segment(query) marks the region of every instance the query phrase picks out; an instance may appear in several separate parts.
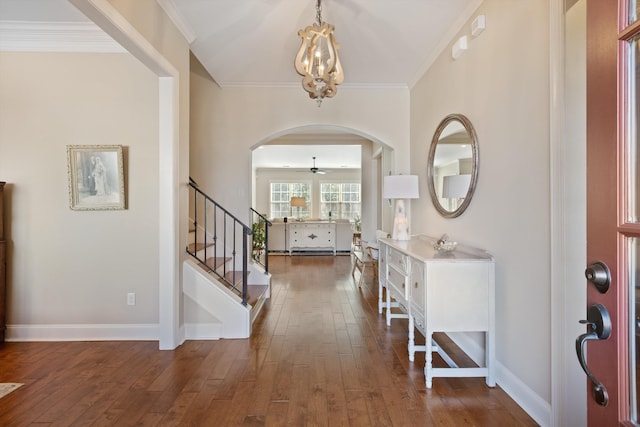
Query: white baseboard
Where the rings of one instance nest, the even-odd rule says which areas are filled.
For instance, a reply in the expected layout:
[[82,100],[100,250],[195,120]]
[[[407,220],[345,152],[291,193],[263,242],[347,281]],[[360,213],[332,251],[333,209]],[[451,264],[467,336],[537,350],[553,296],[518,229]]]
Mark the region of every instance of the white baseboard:
[[222,338],[222,323],[211,323],[207,324],[199,323],[188,323],[184,325],[185,337],[186,340],[218,340]]
[[551,426],[552,413],[551,412],[551,404],[547,402],[534,392],[524,383],[503,365],[497,361],[496,366],[496,380],[500,387],[530,416],[542,427]]
[[[534,392],[514,374],[498,361],[496,361],[495,372],[496,383],[530,416],[542,427],[550,426],[552,417],[551,408],[551,404],[547,402]],[[474,362],[483,367],[485,358],[484,351],[484,347],[479,344],[464,333],[447,334]]]
[[159,341],[159,324],[66,324],[44,325],[18,325],[7,325],[5,340],[9,342],[63,341]]

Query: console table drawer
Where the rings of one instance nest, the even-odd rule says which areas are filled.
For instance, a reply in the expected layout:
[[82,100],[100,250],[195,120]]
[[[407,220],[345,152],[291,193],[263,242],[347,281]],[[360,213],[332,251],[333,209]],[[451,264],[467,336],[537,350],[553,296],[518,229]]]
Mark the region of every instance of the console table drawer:
[[388,248],[387,263],[391,266],[395,268],[399,272],[404,275],[408,275],[408,257],[400,252],[392,248]]
[[387,277],[387,284],[395,299],[402,304],[406,306],[406,303],[408,299],[408,288],[406,285],[406,276],[395,268],[393,266],[389,265]]

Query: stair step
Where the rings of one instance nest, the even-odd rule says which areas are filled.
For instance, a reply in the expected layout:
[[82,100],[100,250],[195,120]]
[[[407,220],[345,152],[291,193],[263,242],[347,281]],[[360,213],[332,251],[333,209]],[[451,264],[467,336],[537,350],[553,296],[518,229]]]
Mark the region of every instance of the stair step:
[[[263,285],[247,284],[247,303],[253,307],[260,298],[264,295],[268,288],[268,285]],[[208,272],[213,270],[214,260],[216,260],[216,267],[220,267],[225,262],[231,260],[231,257],[225,258],[219,257],[217,258],[209,258],[206,265],[199,263],[200,266]],[[235,286],[238,291],[241,291],[242,283],[242,271],[236,271],[236,282]],[[233,271],[225,273],[225,277],[230,283],[233,279]],[[231,289],[231,286],[227,283],[219,282]],[[251,274],[247,271],[247,275]]]
[[196,243],[190,243],[187,248],[190,253],[195,253],[210,247],[215,245],[212,243],[200,243],[194,244]]
[[[242,271],[229,271],[224,275],[225,279],[231,283],[235,284],[237,286],[237,285],[242,283]],[[247,276],[251,273],[248,270],[246,274]],[[234,278],[235,279],[235,283],[234,282]]]
[[248,285],[247,294],[247,303],[253,307],[258,300],[264,295],[268,288],[268,285]]
[[211,258],[207,258],[204,264],[206,269],[207,268],[210,270],[214,270],[221,267],[226,263],[232,259],[231,257],[209,257]]

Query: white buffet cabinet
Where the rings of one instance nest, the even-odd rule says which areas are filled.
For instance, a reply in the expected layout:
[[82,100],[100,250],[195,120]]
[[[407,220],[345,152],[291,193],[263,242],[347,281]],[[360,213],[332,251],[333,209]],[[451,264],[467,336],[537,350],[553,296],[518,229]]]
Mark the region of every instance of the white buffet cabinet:
[[[407,241],[380,239],[379,272],[379,311],[386,309],[387,325],[394,317],[405,317],[409,320],[408,343],[409,359],[413,362],[415,351],[426,351],[425,376],[427,388],[431,388],[433,377],[485,377],[487,385],[495,387],[495,307],[494,303],[495,285],[495,262],[491,255],[480,249],[459,245],[454,252],[439,252],[434,247],[437,239],[419,235]],[[485,332],[485,367],[459,368],[432,338],[433,332]],[[449,368],[433,368],[432,363],[432,351],[437,351],[449,365]],[[414,343],[414,327],[424,334],[425,346],[419,346]],[[403,313],[391,313],[391,307],[399,307]],[[383,287],[388,291],[383,302]]]
[[336,244],[336,222],[292,222],[288,224],[289,240],[289,251],[290,255],[294,250],[329,250],[336,254],[337,247]]
[[[286,223],[281,220],[273,220],[268,233],[268,247],[270,253],[290,253],[298,250],[307,252],[308,251],[350,253],[353,236],[352,225],[348,220],[327,221],[325,220],[307,220],[299,222],[294,220],[290,220]],[[316,238],[304,239],[304,231],[314,231],[333,232],[332,242],[327,242],[329,236],[321,242],[320,236],[323,234],[315,233]],[[307,233],[308,237],[312,233]]]

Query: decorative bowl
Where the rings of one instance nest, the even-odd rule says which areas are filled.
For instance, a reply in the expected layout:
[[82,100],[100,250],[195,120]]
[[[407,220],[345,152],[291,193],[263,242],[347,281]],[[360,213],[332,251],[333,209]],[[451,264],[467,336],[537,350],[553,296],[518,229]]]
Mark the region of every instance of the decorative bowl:
[[447,241],[443,242],[435,243],[434,247],[437,251],[442,252],[453,252],[457,246],[457,242],[453,241]]

